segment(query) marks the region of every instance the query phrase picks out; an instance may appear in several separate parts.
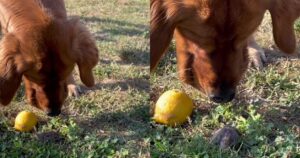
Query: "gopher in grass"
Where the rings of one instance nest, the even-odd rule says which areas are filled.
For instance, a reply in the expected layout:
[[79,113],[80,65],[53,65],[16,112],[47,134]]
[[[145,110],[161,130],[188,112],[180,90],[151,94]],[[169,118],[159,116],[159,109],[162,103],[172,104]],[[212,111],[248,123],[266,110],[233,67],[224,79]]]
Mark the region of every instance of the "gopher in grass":
[[226,149],[230,147],[234,146],[240,142],[240,134],[236,128],[230,126],[226,126],[220,129],[215,132],[214,133],[211,139],[211,143],[216,145],[220,147],[222,149]]

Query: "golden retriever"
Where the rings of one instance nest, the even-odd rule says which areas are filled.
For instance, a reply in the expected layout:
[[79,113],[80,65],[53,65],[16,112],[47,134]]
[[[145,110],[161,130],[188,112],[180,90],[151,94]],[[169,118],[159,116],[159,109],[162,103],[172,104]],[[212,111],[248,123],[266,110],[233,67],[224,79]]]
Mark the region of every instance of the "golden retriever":
[[278,47],[286,53],[291,54],[295,52],[296,43],[293,26],[294,22],[300,14],[300,0],[151,0],[151,33],[150,37],[151,53],[151,72],[155,67],[160,59],[166,51],[174,35],[176,43],[177,62],[179,75],[180,79],[205,93],[212,101],[219,103],[223,103],[231,101],[235,95],[236,87],[241,79],[248,65],[249,60],[248,43],[252,44],[256,50],[255,43],[251,36],[261,22],[266,11],[270,11],[272,18],[274,39]]
[[68,19],[65,7],[63,0],[0,0],[0,19],[3,35],[0,44],[0,103],[3,105],[8,105],[19,87],[23,77],[25,85],[27,100],[33,105],[43,110],[50,116],[55,116],[60,114],[63,103],[67,95],[68,85],[73,86],[72,71],[76,63],[78,66],[81,80],[87,86],[94,86],[94,80],[92,72],[93,67],[98,63],[98,51],[95,42],[90,33],[85,26],[80,23],[78,18],[74,18]]

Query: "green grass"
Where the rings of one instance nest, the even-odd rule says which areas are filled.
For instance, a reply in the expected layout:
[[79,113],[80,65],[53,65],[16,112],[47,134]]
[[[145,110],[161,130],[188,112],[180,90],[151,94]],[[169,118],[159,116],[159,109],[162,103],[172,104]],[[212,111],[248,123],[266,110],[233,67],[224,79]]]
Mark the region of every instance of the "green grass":
[[[194,100],[195,106],[195,110],[189,122],[180,127],[174,128],[170,128],[152,123],[155,133],[151,138],[151,155],[154,157],[199,157],[211,158],[260,157],[266,158],[289,157],[300,157],[300,111],[299,107],[300,103],[300,61],[299,56],[289,58],[278,53],[278,49],[274,48],[274,43],[271,38],[272,34],[270,17],[267,15],[256,36],[259,42],[267,51],[268,62],[263,70],[260,71],[250,68],[247,72],[242,82],[238,88],[238,94],[236,98],[233,102],[225,104],[216,104],[209,101],[206,97],[202,95],[195,89],[179,81],[176,68],[176,56],[174,52],[174,44],[171,49],[160,63],[154,74],[150,76],[151,90],[150,88],[151,107],[154,108],[155,103],[161,93],[170,89],[180,89],[186,92]],[[230,125],[236,127],[242,135],[241,143],[232,148],[227,150],[221,150],[209,143],[213,132],[225,126]],[[298,39],[300,39],[300,20],[295,24]]]
[[298,22],[297,21],[295,25],[296,31],[300,32],[300,21],[299,21]]
[[[88,89],[83,86],[84,94],[78,98],[69,98],[65,104],[61,116],[54,118],[50,118],[44,115],[44,113],[26,104],[24,96],[24,89],[22,86],[11,105],[6,107],[1,107],[0,116],[0,157],[149,157],[150,149],[149,143],[150,137],[148,134],[151,130],[149,124],[150,119],[149,110],[149,32],[148,22],[149,20],[149,2],[146,0],[88,0],[66,0],[66,5],[69,15],[78,15],[81,19],[88,27],[96,38],[99,51],[100,61],[94,71],[97,83],[94,88]],[[39,120],[38,126],[32,133],[22,133],[16,132],[13,128],[13,122],[17,113],[24,109],[31,110],[38,114]],[[77,75],[76,80],[80,83]]]
[[[100,62],[94,70],[97,83],[94,88],[88,89],[83,87],[84,93],[80,98],[68,98],[61,115],[55,118],[49,118],[40,111],[26,104],[24,96],[24,87],[21,87],[11,105],[7,107],[1,107],[0,116],[0,157],[151,157],[202,157],[206,158],[263,157],[295,157],[300,156],[299,142],[300,130],[300,91],[300,62],[299,58],[288,58],[277,53],[278,49],[273,49],[273,44],[271,37],[270,21],[267,17],[257,35],[259,43],[267,49],[269,61],[264,70],[260,71],[249,69],[239,88],[237,99],[230,103],[222,105],[212,103],[193,88],[180,82],[177,75],[175,54],[168,53],[153,75],[149,78],[149,0],[66,0],[66,4],[69,15],[79,15],[81,20],[85,22],[95,36],[100,53]],[[182,89],[194,99],[195,109],[190,121],[181,127],[171,128],[156,124],[151,121],[149,112],[152,108],[159,95],[165,91],[174,88]],[[239,129],[242,135],[241,143],[234,148],[223,151],[209,143],[212,132],[226,125],[231,125]],[[25,109],[33,111],[39,116],[39,122],[37,127],[32,133],[17,133],[13,128],[14,119],[18,112]],[[300,24],[298,21],[295,26],[298,39],[300,39]],[[174,43],[170,51],[174,52]],[[149,79],[151,84],[149,88]]]

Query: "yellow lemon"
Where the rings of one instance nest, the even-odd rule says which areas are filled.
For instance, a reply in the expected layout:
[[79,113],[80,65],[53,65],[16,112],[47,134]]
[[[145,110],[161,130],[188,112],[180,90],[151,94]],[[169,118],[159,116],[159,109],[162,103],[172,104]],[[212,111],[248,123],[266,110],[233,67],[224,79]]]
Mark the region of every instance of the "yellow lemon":
[[33,129],[34,127],[37,123],[37,117],[34,113],[27,111],[23,111],[21,112],[17,115],[17,116],[15,120],[15,124],[14,128],[19,131],[23,132],[27,132]]
[[183,92],[179,90],[169,90],[162,94],[158,100],[155,106],[154,114],[153,118],[156,122],[164,124],[171,126],[175,126],[180,125],[186,121],[191,114],[193,109],[193,104],[192,100],[188,95]]

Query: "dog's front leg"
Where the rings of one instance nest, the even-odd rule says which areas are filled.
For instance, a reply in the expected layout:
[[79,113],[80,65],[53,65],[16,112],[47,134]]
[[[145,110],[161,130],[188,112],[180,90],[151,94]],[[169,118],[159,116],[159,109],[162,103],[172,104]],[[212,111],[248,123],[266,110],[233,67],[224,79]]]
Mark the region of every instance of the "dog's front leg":
[[77,85],[74,79],[73,74],[72,72],[68,77],[67,82],[68,95],[69,97],[73,96],[75,97],[79,97],[80,93],[81,93],[81,89],[79,85]]
[[265,51],[257,44],[253,36],[253,35],[249,38],[248,43],[248,48],[247,46],[250,62],[254,67],[260,70],[263,68],[263,62],[264,64],[267,60],[265,55]]

